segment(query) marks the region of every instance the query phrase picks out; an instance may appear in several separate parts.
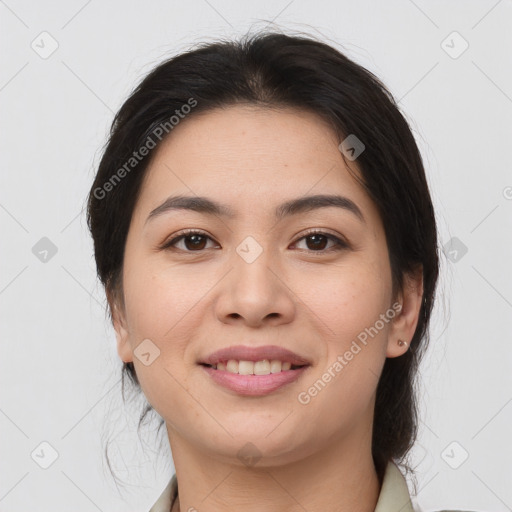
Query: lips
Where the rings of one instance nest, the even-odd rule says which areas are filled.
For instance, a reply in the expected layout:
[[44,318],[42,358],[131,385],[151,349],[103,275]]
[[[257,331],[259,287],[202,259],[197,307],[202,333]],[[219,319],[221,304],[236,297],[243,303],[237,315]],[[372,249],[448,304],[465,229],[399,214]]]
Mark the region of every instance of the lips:
[[247,396],[260,397],[274,393],[300,380],[309,370],[310,366],[306,365],[294,370],[283,371],[276,373],[265,375],[243,375],[222,371],[216,370],[204,364],[200,366],[205,373],[216,385],[240,396]]
[[212,353],[208,356],[198,362],[199,364],[212,366],[221,362],[225,362],[229,360],[246,361],[279,360],[282,362],[288,362],[295,366],[306,366],[312,364],[308,359],[287,349],[275,345],[271,345],[256,347],[244,345],[240,345],[223,348]]

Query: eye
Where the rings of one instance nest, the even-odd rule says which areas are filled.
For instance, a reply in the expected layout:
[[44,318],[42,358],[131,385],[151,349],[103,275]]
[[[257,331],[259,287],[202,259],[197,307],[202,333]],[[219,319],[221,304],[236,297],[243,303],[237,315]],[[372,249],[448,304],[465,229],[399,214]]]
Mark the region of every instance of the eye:
[[[308,252],[328,252],[333,250],[335,251],[345,249],[349,247],[348,244],[339,238],[331,234],[318,230],[309,230],[307,234],[298,239],[295,243],[296,244],[304,239],[307,249],[311,250]],[[326,245],[330,240],[334,245],[326,249]]]
[[[331,234],[318,230],[310,230],[303,236],[296,241],[294,245],[303,240],[306,242],[306,249],[310,252],[326,252],[340,250],[348,248],[348,244],[339,238]],[[207,240],[214,241],[207,233],[197,230],[186,230],[163,245],[161,249],[175,248],[187,252],[200,252],[206,248]],[[329,241],[333,244],[330,248],[325,248]],[[179,247],[180,242],[183,246]]]
[[[160,249],[177,248],[186,252],[198,252],[205,249],[206,241],[207,239],[212,240],[205,232],[194,230],[186,230],[163,245]],[[182,247],[178,247],[178,244],[183,242]]]

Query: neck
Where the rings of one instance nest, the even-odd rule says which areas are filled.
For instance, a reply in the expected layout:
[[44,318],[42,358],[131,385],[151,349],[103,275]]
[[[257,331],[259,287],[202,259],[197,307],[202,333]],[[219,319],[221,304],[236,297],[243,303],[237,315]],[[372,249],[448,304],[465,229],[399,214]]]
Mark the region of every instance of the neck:
[[325,447],[308,456],[277,465],[275,461],[262,458],[253,466],[246,466],[237,461],[217,457],[213,454],[205,454],[204,449],[193,446],[175,432],[170,433],[169,438],[178,481],[179,497],[173,511],[204,510],[210,512],[259,511],[263,508],[269,512],[303,512],[307,510],[321,510],[327,512],[343,511],[374,512],[380,490],[380,484],[371,454],[371,430],[358,439],[350,438],[332,439]]

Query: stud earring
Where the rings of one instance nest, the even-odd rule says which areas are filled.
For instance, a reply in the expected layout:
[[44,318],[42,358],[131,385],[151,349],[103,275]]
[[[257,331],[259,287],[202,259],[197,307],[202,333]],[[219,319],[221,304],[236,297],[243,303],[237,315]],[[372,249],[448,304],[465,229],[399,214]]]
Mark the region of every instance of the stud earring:
[[408,343],[404,341],[399,339],[398,341],[398,345],[402,347],[402,346],[407,345],[408,345]]

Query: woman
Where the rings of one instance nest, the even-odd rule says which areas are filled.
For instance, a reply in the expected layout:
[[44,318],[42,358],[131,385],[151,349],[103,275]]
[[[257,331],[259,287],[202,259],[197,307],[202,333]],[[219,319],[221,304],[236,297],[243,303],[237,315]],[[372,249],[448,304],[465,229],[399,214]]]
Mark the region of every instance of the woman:
[[143,393],[166,427],[176,473],[150,512],[258,510],[295,512],[306,510],[413,511],[404,477],[398,467],[414,443],[417,425],[413,380],[426,345],[438,274],[436,222],[421,157],[410,130],[390,94],[376,77],[327,44],[308,38],[261,32],[236,42],[209,43],[161,63],[141,83],[117,113],[89,198],[88,213],[99,277],[105,287],[124,373]]

